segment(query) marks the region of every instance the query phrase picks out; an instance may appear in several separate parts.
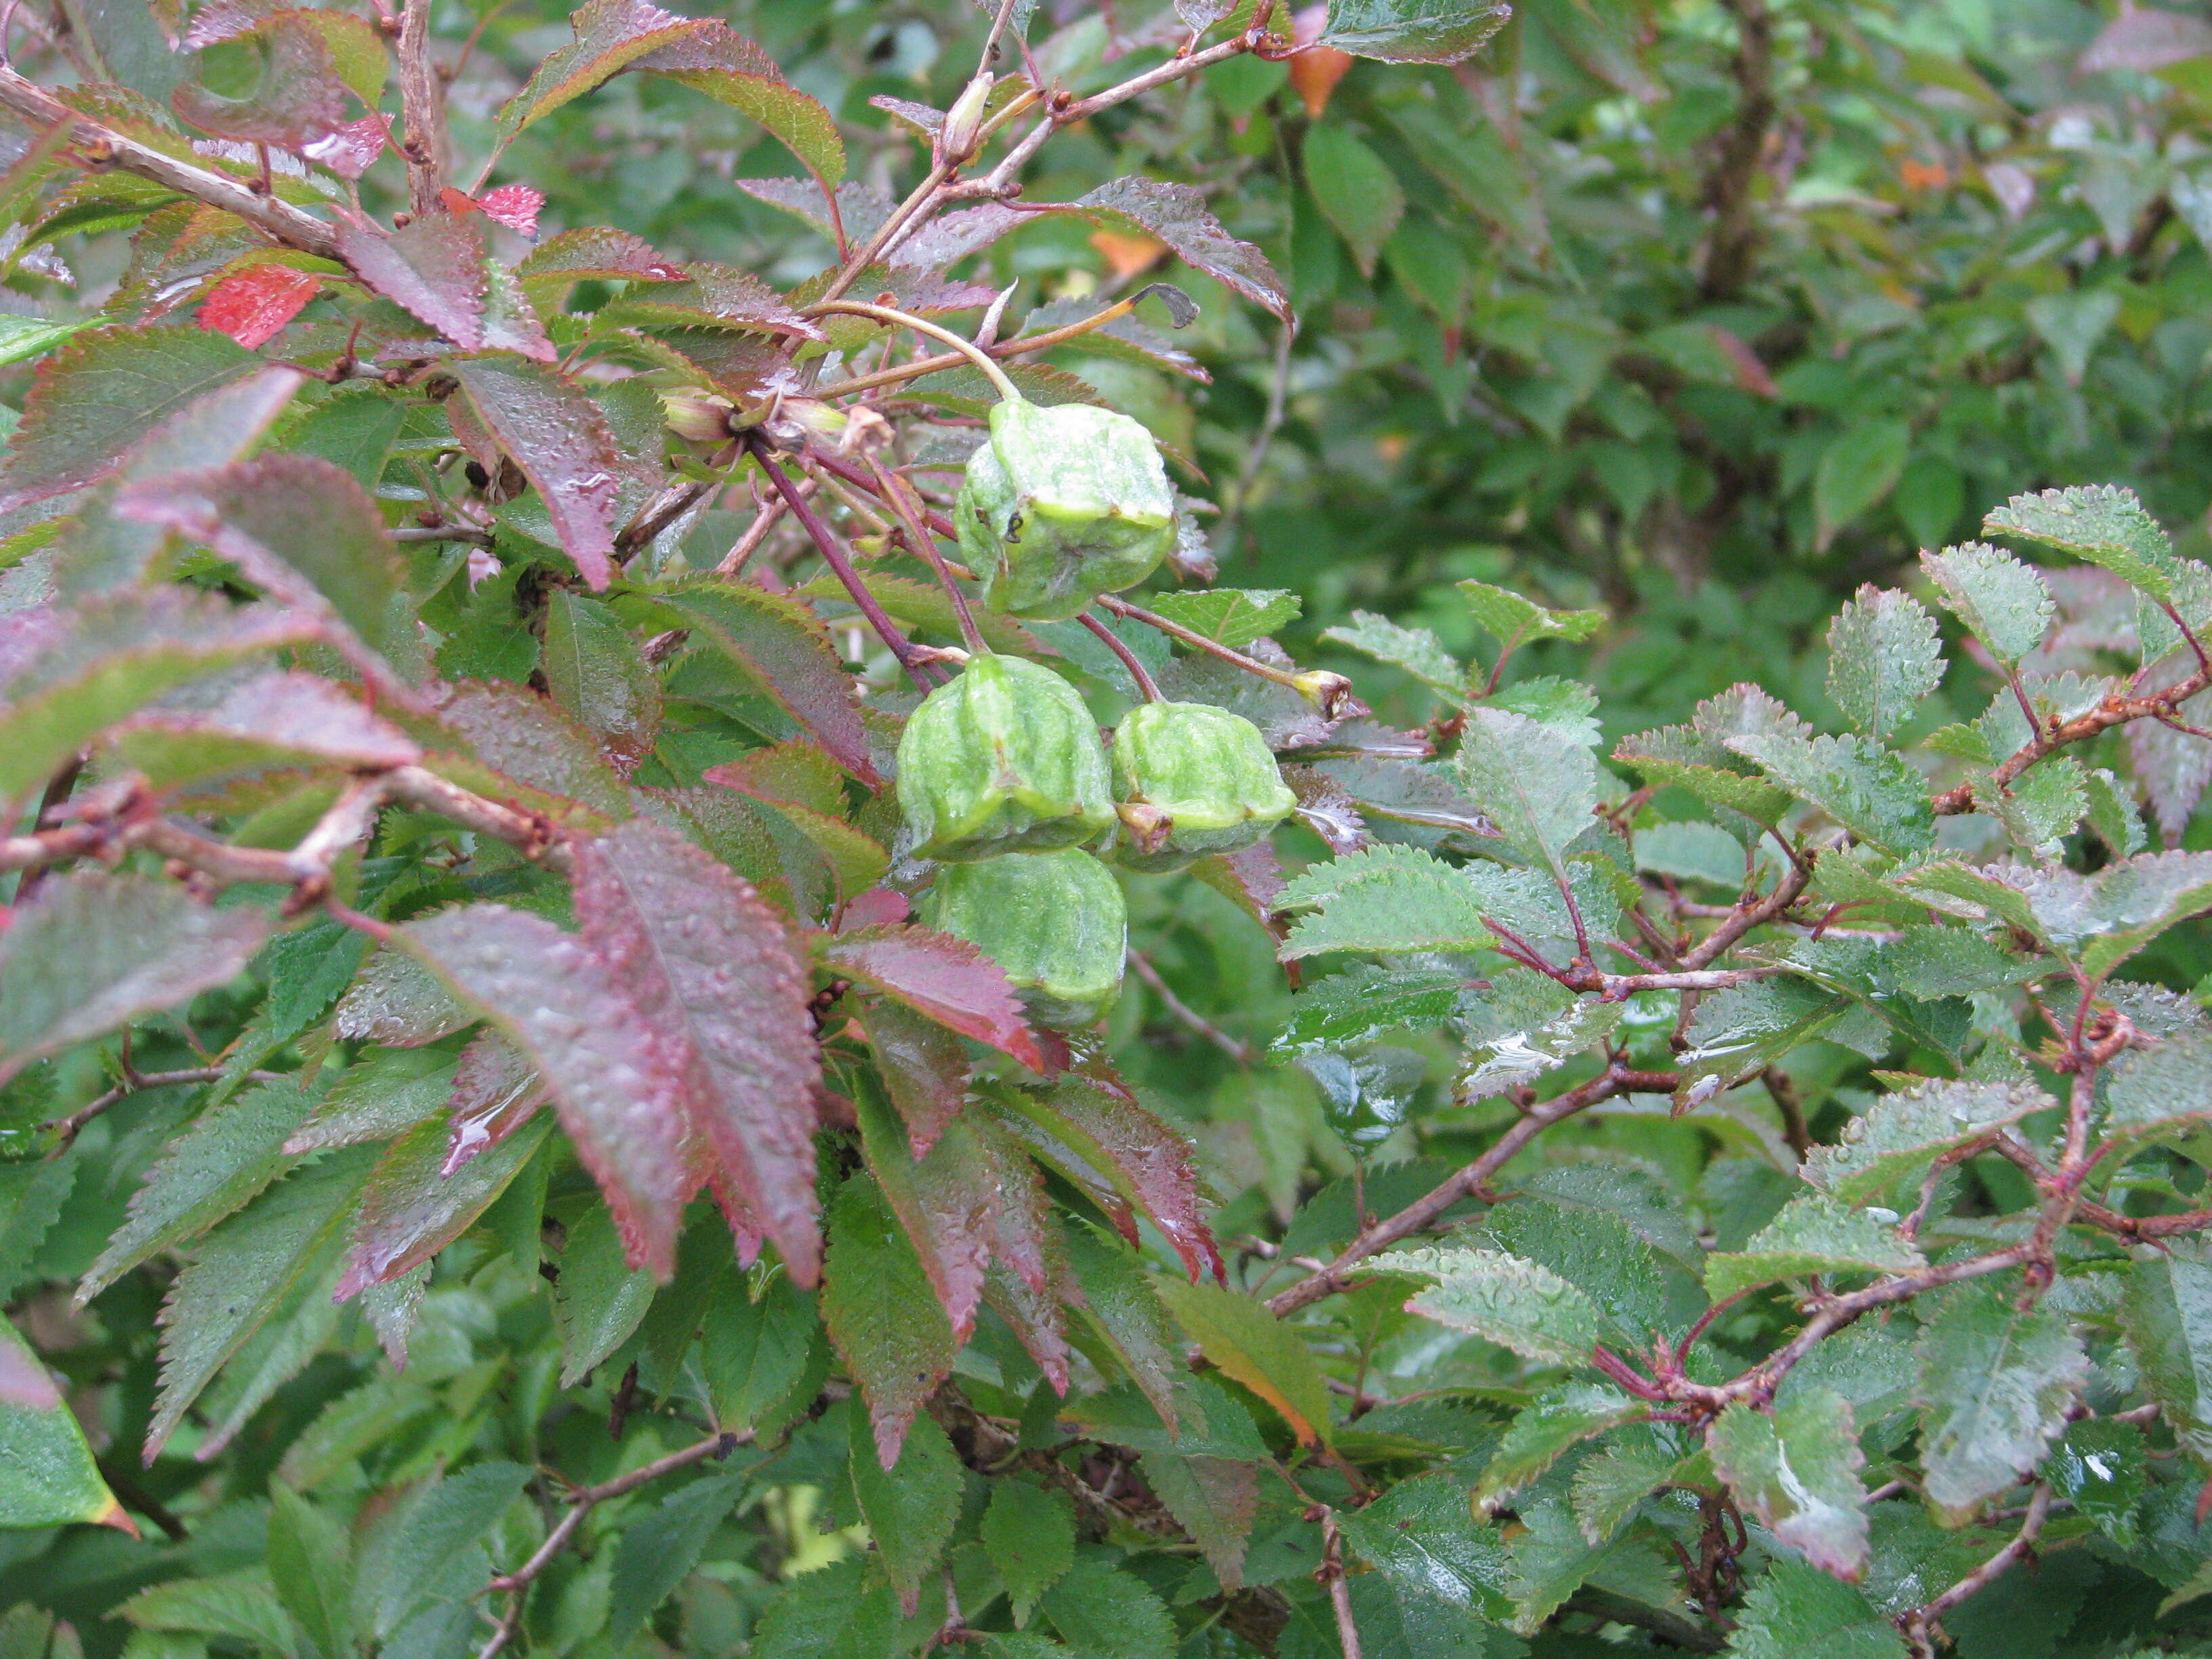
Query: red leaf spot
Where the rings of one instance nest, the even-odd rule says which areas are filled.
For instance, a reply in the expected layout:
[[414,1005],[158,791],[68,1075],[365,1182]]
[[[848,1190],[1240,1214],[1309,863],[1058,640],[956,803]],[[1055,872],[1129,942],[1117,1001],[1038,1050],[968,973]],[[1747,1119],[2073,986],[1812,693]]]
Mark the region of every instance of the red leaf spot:
[[216,286],[202,305],[198,317],[202,328],[224,333],[250,349],[258,349],[281,331],[316,295],[321,279],[313,274],[274,264],[251,266],[226,278]]

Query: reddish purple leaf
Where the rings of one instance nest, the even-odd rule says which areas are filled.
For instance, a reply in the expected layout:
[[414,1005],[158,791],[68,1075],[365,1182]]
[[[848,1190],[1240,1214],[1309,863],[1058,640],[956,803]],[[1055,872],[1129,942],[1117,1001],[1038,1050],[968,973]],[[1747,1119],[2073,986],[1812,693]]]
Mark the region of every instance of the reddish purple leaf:
[[459,348],[471,351],[483,346],[483,314],[487,283],[482,229],[470,221],[440,213],[428,215],[387,235],[368,226],[341,222],[336,234],[343,260],[375,292],[399,305]]
[[658,595],[659,604],[680,614],[691,629],[693,642],[716,649],[732,659],[799,723],[846,772],[873,789],[884,781],[873,765],[854,680],[847,672],[818,618],[803,601],[746,584],[707,580]]
[[225,333],[249,349],[258,349],[281,331],[319,291],[320,277],[283,264],[258,264],[234,273],[217,284],[203,303],[198,314],[200,327]]
[[434,1116],[394,1142],[369,1176],[354,1227],[349,1261],[334,1294],[342,1303],[374,1285],[391,1283],[430,1259],[463,1234],[504,1191],[544,1137],[542,1124],[528,1133],[511,1136],[455,1174],[443,1169],[448,1126]]
[[1233,854],[1209,856],[1193,866],[1192,874],[1227,897],[1279,940],[1284,932],[1274,919],[1273,909],[1285,885],[1279,860],[1270,843],[1263,841]]
[[671,283],[686,281],[687,274],[684,268],[631,234],[605,227],[564,231],[532,251],[516,268],[516,273],[525,283],[592,279]]
[[[105,477],[124,464],[128,452],[199,399],[263,368],[262,361],[226,336],[181,323],[155,328],[112,327],[86,331],[39,362],[21,417],[0,461],[0,513],[65,493]],[[298,383],[295,380],[282,389],[286,397]]]
[[170,473],[131,483],[117,500],[119,515],[174,529],[216,550],[276,601],[319,622],[382,694],[405,700],[412,696],[403,678],[385,665],[419,657],[419,634],[401,611],[403,562],[375,502],[348,472],[327,459],[300,454],[273,454],[202,471]]
[[1044,1070],[1044,1059],[1003,971],[989,957],[967,942],[919,926],[872,928],[817,939],[816,951],[824,968],[899,1001],[958,1033],[1000,1049],[1035,1071]]
[[262,77],[254,91],[243,98],[226,98],[195,83],[179,88],[170,97],[174,110],[188,124],[222,138],[295,151],[327,137],[344,122],[348,94],[326,39],[313,22],[296,14],[281,14],[248,32],[260,48]]
[[672,78],[751,117],[787,147],[813,174],[834,185],[842,176],[847,161],[842,143],[832,113],[815,98],[791,86],[772,58],[757,45],[736,34],[720,21],[709,20],[633,63],[633,69]]
[[810,1086],[818,1076],[810,981],[782,919],[726,866],[670,830],[638,818],[599,838],[574,842],[576,911],[586,939],[645,1013],[672,1063],[683,1068],[691,1122],[713,1152],[720,1180],[776,1243],[795,1281],[811,1287],[818,1277],[821,1249],[814,1194],[813,1110]]
[[138,715],[110,730],[106,740],[132,769],[143,773],[157,789],[228,770],[273,766],[342,766],[350,769],[382,769],[415,764],[422,758],[420,749],[407,735],[327,678],[300,672],[270,672],[233,686],[211,707],[201,709],[159,709]]
[[958,1342],[972,1335],[994,1240],[993,1211],[999,1201],[1000,1174],[984,1148],[964,1124],[955,1123],[925,1158],[914,1158],[900,1127],[884,1107],[863,1098],[858,1112],[869,1167],[911,1243]]
[[453,371],[462,383],[473,411],[537,489],[564,549],[593,590],[604,589],[611,578],[623,460],[605,414],[584,390],[526,361],[489,357],[454,362]]
[[917,1158],[926,1157],[965,1102],[971,1074],[967,1051],[955,1033],[896,1003],[872,1000],[853,1018],[870,1043],[887,1091],[907,1128],[912,1155]]
[[1006,205],[994,203],[945,214],[932,221],[915,234],[899,243],[887,257],[893,265],[940,271],[995,243],[1031,216]]
[[374,112],[360,120],[340,125],[324,137],[303,146],[301,154],[348,180],[358,180],[382,155],[390,143],[390,118]]
[[605,817],[620,819],[630,813],[629,797],[620,776],[608,765],[593,739],[566,712],[515,682],[469,682],[449,688],[438,711],[442,725],[462,737],[482,761],[519,783],[580,803]]
[[477,199],[475,205],[489,217],[525,236],[534,237],[538,230],[538,217],[545,199],[542,192],[526,185],[511,184],[495,188]]
[[1208,1270],[1218,1279],[1224,1273],[1213,1238],[1201,1215],[1189,1144],[1182,1135],[1139,1103],[1128,1088],[1094,1060],[1090,1074],[1070,1072],[1046,1088],[1007,1090],[997,1096],[1097,1172],[1130,1203],[1152,1219],[1181,1258],[1194,1282]]
[[538,119],[594,88],[641,57],[700,28],[700,24],[639,0],[590,0],[570,17],[574,39],[547,57],[521,90],[500,108],[495,118],[495,130],[502,144]]
[[548,1096],[543,1081],[525,1054],[494,1031],[477,1036],[462,1053],[448,1106],[449,1140],[440,1175],[447,1177],[482,1153],[502,1144],[534,1117]]
[[630,1262],[665,1279],[672,1271],[682,1210],[696,1187],[685,1108],[690,1056],[672,1044],[635,997],[629,981],[580,939],[541,918],[497,905],[475,904],[415,921],[395,931],[393,941],[487,1018],[530,1060],[545,1079],[564,1129],[606,1197]]
[[1118,179],[1091,191],[1069,206],[1106,228],[1156,237],[1187,263],[1286,320],[1291,314],[1288,290],[1260,248],[1230,236],[1207,204],[1201,191],[1195,186],[1132,176]]
[[755,799],[781,805],[795,805],[829,817],[843,817],[845,811],[843,782],[836,764],[817,744],[796,739],[763,746],[706,770],[706,780],[735,789]]
[[896,927],[907,921],[913,908],[907,896],[890,888],[877,887],[862,893],[846,903],[839,913],[836,931],[843,934],[871,928]]

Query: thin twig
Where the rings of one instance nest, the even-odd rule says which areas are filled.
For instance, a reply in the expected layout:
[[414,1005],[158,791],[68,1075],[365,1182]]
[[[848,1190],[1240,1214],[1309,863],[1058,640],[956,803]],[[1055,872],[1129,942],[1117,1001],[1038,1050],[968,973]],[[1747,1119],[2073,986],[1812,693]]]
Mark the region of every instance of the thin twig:
[[[57,1152],[72,1142],[85,1126],[125,1099],[138,1093],[167,1087],[199,1085],[220,1081],[227,1073],[222,1066],[209,1066],[149,1073],[128,1073],[125,1080],[70,1114],[42,1125],[58,1136]],[[250,1081],[264,1083],[280,1080],[283,1074],[255,1070],[247,1074]]]
[[1292,347],[1297,331],[1295,319],[1285,319],[1280,326],[1273,362],[1268,399],[1261,423],[1249,447],[1218,531],[1218,545],[1224,552],[1232,548],[1250,494],[1285,415]]
[[1323,1540],[1323,1560],[1318,1574],[1326,1579],[1343,1659],[1364,1659],[1364,1650],[1351,1603],[1347,1578],[1344,1569],[1342,1538],[1334,1510],[1323,1507],[1321,1516]]
[[447,149],[442,88],[429,58],[429,0],[405,0],[398,45],[404,130],[401,150],[407,164],[410,210],[417,219],[444,210],[439,196],[447,179]]
[[951,603],[963,644],[971,653],[986,650],[985,641],[965,594],[955,580],[927,527],[926,509],[906,481],[872,455],[868,458],[869,470],[876,483],[878,498],[890,506],[898,520],[902,541],[928,564]]
[[847,550],[775,459],[766,441],[757,432],[749,432],[744,441],[793,516],[799,520],[865,618],[893,653],[894,658],[923,690],[931,690],[931,682],[922,670],[929,657],[913,643],[883,609],[856,570]]
[[1633,1072],[1616,1063],[1597,1079],[1533,1108],[1509,1127],[1488,1150],[1407,1208],[1363,1230],[1327,1267],[1271,1297],[1267,1306],[1279,1317],[1339,1291],[1364,1261],[1425,1227],[1462,1199],[1483,1196],[1492,1176],[1545,1129],[1604,1100],[1628,1092],[1669,1092],[1680,1084],[1678,1074]]
[[258,195],[246,183],[156,150],[77,112],[13,69],[0,67],[0,106],[40,131],[66,123],[73,151],[72,159],[91,171],[110,167],[147,178],[202,203],[226,210],[252,224],[286,246],[335,260],[341,257],[332,227],[272,194]]
[[2015,1536],[1991,1557],[1931,1601],[1898,1617],[1899,1626],[1918,1652],[1932,1651],[1932,1631],[1943,1614],[1978,1592],[2032,1553],[2040,1535],[2051,1505],[2052,1490],[2047,1482],[2038,1481],[2034,1486],[2026,1515]]
[[494,1633],[479,1651],[478,1659],[495,1659],[512,1639],[520,1623],[525,1592],[568,1543],[590,1511],[599,1504],[627,1493],[660,1477],[711,1458],[720,1458],[754,1438],[751,1430],[718,1433],[609,1481],[573,1490],[568,1498],[568,1509],[535,1553],[515,1571],[492,1578],[483,1593],[505,1592],[514,1597],[505,1617],[499,1620]]
[[1216,1046],[1240,1066],[1250,1066],[1257,1062],[1259,1054],[1252,1046],[1223,1030],[1183,1002],[1170,988],[1150,959],[1133,945],[1127,951],[1128,965],[1160,1000],[1164,1007],[1175,1018]]
[[1104,644],[1130,675],[1146,702],[1161,702],[1161,691],[1142,663],[1125,642],[1108,627],[1086,611],[1076,619]]

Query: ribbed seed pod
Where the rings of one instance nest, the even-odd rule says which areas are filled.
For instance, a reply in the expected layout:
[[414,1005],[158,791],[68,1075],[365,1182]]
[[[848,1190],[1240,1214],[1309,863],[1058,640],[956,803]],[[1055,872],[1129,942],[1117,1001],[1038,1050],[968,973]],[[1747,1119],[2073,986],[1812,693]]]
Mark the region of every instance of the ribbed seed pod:
[[1114,823],[1107,764],[1095,722],[1079,694],[1055,672],[1025,659],[984,653],[973,658],[956,680],[933,691],[909,719],[898,746],[896,784],[902,812],[918,838],[915,855],[945,861],[981,860],[1004,853],[1049,851],[1091,840]]
[[1117,861],[1133,870],[1155,872],[1179,870],[1209,854],[1235,851],[1261,840],[1289,814],[1296,802],[1258,728],[1242,717],[1213,705],[1163,702],[1139,705],[1125,716],[1116,732],[1112,760],[1121,829],[1110,850]]
[[1095,1023],[1111,1009],[1119,994],[1127,949],[1127,909],[1120,885],[1103,864],[1085,852],[1072,849],[1050,854],[1012,856],[949,866],[939,872],[923,908],[930,925],[973,943],[997,963],[1023,1000],[1031,1021],[1044,1027],[1073,1030]]
[[970,459],[953,514],[963,553],[981,582],[986,604],[996,611],[1030,619],[1051,620],[1074,617],[1100,595],[1132,586],[1150,574],[1177,543],[1175,503],[1157,444],[1140,422],[1114,411],[1080,404],[1044,408],[1011,398],[992,407],[989,417],[990,438]]

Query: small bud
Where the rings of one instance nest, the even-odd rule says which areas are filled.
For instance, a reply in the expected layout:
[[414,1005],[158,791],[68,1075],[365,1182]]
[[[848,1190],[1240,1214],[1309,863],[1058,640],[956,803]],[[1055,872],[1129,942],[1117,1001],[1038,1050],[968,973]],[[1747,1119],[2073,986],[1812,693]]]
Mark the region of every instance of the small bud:
[[1316,670],[1304,672],[1294,678],[1294,689],[1316,706],[1326,717],[1334,719],[1352,696],[1352,684],[1346,677],[1331,672]]
[[983,118],[995,79],[988,70],[976,74],[948,112],[938,138],[940,160],[955,167],[969,160],[980,148]]
[[665,394],[661,396],[666,428],[678,437],[691,442],[712,442],[729,438],[732,429],[730,418],[735,406],[726,398],[694,388]]

